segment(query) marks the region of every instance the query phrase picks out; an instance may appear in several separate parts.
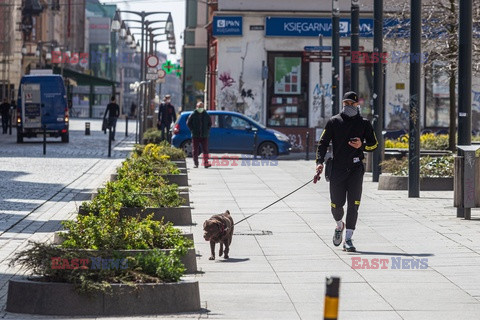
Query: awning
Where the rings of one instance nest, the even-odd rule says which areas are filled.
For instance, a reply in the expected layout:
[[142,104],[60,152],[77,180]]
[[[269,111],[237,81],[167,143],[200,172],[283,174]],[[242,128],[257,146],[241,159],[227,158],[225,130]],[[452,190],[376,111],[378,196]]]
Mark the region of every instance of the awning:
[[[67,68],[63,68],[63,78],[70,78],[74,80],[79,86],[87,86],[91,85],[96,86],[116,86],[120,84],[108,79],[98,77],[83,73]],[[62,74],[62,71],[60,67],[55,66],[53,70],[54,74]]]

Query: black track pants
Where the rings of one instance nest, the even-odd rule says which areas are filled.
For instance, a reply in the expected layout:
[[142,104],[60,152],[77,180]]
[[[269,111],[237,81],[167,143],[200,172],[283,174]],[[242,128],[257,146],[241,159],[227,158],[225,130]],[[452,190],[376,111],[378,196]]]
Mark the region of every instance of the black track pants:
[[358,214],[358,209],[360,204],[364,171],[363,163],[350,169],[336,168],[334,167],[332,171],[332,176],[330,182],[330,188],[331,208],[333,216],[336,221],[342,220],[344,213],[343,206],[347,200],[347,207],[346,228],[354,230],[356,225]]

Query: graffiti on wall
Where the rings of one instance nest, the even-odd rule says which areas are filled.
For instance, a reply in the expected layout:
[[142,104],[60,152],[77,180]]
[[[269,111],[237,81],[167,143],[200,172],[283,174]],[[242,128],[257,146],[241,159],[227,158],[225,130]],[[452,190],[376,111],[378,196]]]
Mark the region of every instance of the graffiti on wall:
[[403,93],[398,93],[394,95],[392,100],[388,102],[387,106],[388,110],[387,112],[389,117],[389,121],[386,127],[389,129],[394,129],[399,130],[404,129],[408,130],[409,124],[409,101],[408,97],[405,97]]
[[228,87],[231,87],[235,82],[235,81],[231,76],[229,72],[224,72],[219,75],[219,79],[222,83],[222,87],[221,90],[223,90]]
[[480,91],[472,90],[472,130],[479,131],[480,131]]
[[[313,121],[312,125],[316,127],[323,127],[327,118],[331,115],[331,108],[327,107],[331,105],[331,101],[332,91],[331,84],[328,83],[321,85],[318,83],[313,87],[311,100],[312,106],[312,117]],[[322,103],[324,106],[324,118],[322,118]]]
[[302,142],[302,138],[300,134],[288,134],[289,139],[292,146],[292,151],[294,152],[303,151],[304,149],[303,143]]

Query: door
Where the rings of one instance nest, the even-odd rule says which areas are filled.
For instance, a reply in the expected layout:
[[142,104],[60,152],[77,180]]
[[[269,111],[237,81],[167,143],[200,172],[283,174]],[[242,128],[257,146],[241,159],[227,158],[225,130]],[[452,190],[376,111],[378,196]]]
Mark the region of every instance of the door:
[[210,119],[211,117],[212,126],[210,130],[209,138],[208,140],[209,148],[209,152],[221,152],[222,150],[222,136],[221,129],[219,123],[219,116],[220,115],[216,114],[209,113]]
[[254,137],[254,131],[252,131],[252,124],[248,120],[236,115],[223,114],[221,117],[222,130],[221,128],[222,136],[222,147],[225,152],[236,153],[252,153],[253,149]]

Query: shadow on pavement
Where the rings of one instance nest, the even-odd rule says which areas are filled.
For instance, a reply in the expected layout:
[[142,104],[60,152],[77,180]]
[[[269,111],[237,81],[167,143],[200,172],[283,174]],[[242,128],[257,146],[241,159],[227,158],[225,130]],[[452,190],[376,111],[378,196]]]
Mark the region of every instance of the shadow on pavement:
[[217,260],[218,262],[225,263],[234,263],[245,262],[251,260],[248,258],[231,258],[227,259]]
[[364,251],[356,251],[356,253],[364,255],[375,255],[394,256],[399,256],[418,257],[427,257],[434,256],[434,254],[426,253],[414,254],[416,253],[408,253],[388,252],[382,252]]

